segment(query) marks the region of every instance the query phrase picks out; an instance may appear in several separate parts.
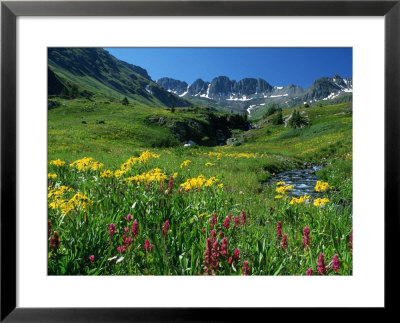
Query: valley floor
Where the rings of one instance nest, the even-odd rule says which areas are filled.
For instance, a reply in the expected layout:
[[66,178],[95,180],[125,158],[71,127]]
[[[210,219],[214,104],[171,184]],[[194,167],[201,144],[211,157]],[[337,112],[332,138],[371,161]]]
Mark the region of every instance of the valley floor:
[[[167,147],[169,142],[158,139],[173,136],[170,130],[147,122],[149,117],[182,119],[202,117],[178,108],[174,113],[160,109],[133,107],[95,102],[65,100],[60,106],[49,111],[48,145],[49,253],[48,272],[52,275],[304,275],[352,275],[352,103],[321,107],[299,108],[300,113],[309,120],[310,126],[300,129],[293,129],[280,125],[273,125],[268,118],[258,122],[258,127],[247,132],[236,131],[237,145],[216,147]],[[320,197],[304,196],[297,199],[290,196],[291,187],[285,183],[265,184],[270,177],[283,170],[303,168],[312,163],[323,164],[324,168],[317,173],[321,181],[314,186]],[[284,109],[284,118],[292,113],[293,109]]]

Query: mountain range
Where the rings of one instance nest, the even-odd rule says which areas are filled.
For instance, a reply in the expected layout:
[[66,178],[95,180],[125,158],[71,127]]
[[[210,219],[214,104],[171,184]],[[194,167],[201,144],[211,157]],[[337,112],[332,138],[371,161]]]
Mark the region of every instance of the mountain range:
[[308,103],[310,104],[322,100],[328,100],[336,98],[347,93],[352,93],[352,78],[341,78],[338,74],[331,77],[323,77],[314,81],[312,85],[305,89],[297,85],[281,86],[274,86],[270,84],[262,78],[245,78],[239,81],[231,80],[226,76],[219,76],[208,82],[198,79],[191,84],[181,81],[166,77],[160,78],[155,82],[168,91],[184,98],[200,98],[214,101],[221,106],[233,111],[240,112],[247,110],[248,113],[270,102],[274,102],[283,107],[291,107]]
[[232,80],[225,76],[215,77],[210,83],[199,78],[191,84],[170,78],[164,77],[154,81],[144,68],[124,62],[116,58],[103,49],[99,48],[48,48],[48,96],[88,97],[97,96],[121,101],[126,96],[131,103],[154,107],[183,107],[196,106],[221,107],[239,113],[251,113],[272,102],[282,107],[292,107],[309,103],[311,104],[321,100],[330,100],[352,92],[352,78],[341,78],[338,74],[331,77],[323,77],[314,81],[312,85],[305,89],[297,85],[281,86],[274,86],[261,78],[245,78],[239,81]]

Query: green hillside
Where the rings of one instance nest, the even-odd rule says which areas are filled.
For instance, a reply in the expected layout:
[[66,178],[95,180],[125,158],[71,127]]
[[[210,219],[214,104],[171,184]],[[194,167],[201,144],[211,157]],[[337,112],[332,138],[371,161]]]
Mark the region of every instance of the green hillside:
[[[166,91],[152,81],[150,77],[145,70],[140,67],[129,64],[119,60],[112,56],[105,50],[98,48],[49,48],[48,53],[49,75],[49,94],[57,96],[82,97],[92,97],[107,98],[112,100],[119,101],[126,97],[134,103],[143,104],[156,107],[173,106],[190,106],[191,103]],[[71,93],[74,87],[76,88],[75,93]],[[64,89],[60,88],[59,83],[63,85]],[[59,82],[52,82],[56,78]]]

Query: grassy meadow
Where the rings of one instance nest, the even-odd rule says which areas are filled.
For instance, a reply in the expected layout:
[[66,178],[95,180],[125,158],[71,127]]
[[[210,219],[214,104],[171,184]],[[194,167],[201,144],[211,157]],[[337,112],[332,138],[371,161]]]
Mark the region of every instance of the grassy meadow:
[[[69,100],[58,99],[59,106],[48,111],[48,216],[49,224],[48,274],[56,275],[352,275],[352,102],[320,107],[300,107],[296,109],[309,123],[308,127],[294,129],[269,122],[274,115],[252,122],[253,129],[248,131],[234,130],[234,136],[241,140],[232,145],[183,147],[170,128],[149,122],[149,118],[161,118],[172,122],[190,120],[206,123],[203,116],[208,113],[221,114],[202,109],[176,108],[174,112],[160,108],[111,102],[106,99],[91,100],[82,98]],[[278,172],[291,169],[301,169],[311,164],[325,165],[317,174],[320,179],[315,188],[319,195],[294,198],[290,196],[291,186],[283,183],[266,184]],[[282,110],[284,119],[293,112],[293,108]]]

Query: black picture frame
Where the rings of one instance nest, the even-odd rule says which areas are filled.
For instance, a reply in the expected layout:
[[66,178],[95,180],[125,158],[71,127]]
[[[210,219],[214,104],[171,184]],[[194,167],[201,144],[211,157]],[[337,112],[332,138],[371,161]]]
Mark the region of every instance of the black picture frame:
[[40,2],[8,1],[1,2],[1,282],[1,321],[8,322],[84,322],[88,321],[105,322],[120,322],[133,321],[137,322],[184,321],[234,321],[251,310],[250,321],[258,315],[265,315],[265,309],[237,309],[219,308],[215,309],[161,308],[132,308],[128,309],[106,308],[97,309],[83,308],[16,308],[17,291],[16,278],[17,267],[16,260],[16,135],[16,34],[16,20],[18,16],[384,16],[385,20],[385,185],[385,310],[396,310],[396,302],[393,293],[398,281],[397,269],[393,263],[393,257],[398,258],[397,244],[394,239],[399,236],[399,188],[400,174],[399,170],[400,154],[399,137],[400,85],[400,1],[367,1],[271,1],[264,0],[260,1],[88,1],[69,2],[45,1]]

